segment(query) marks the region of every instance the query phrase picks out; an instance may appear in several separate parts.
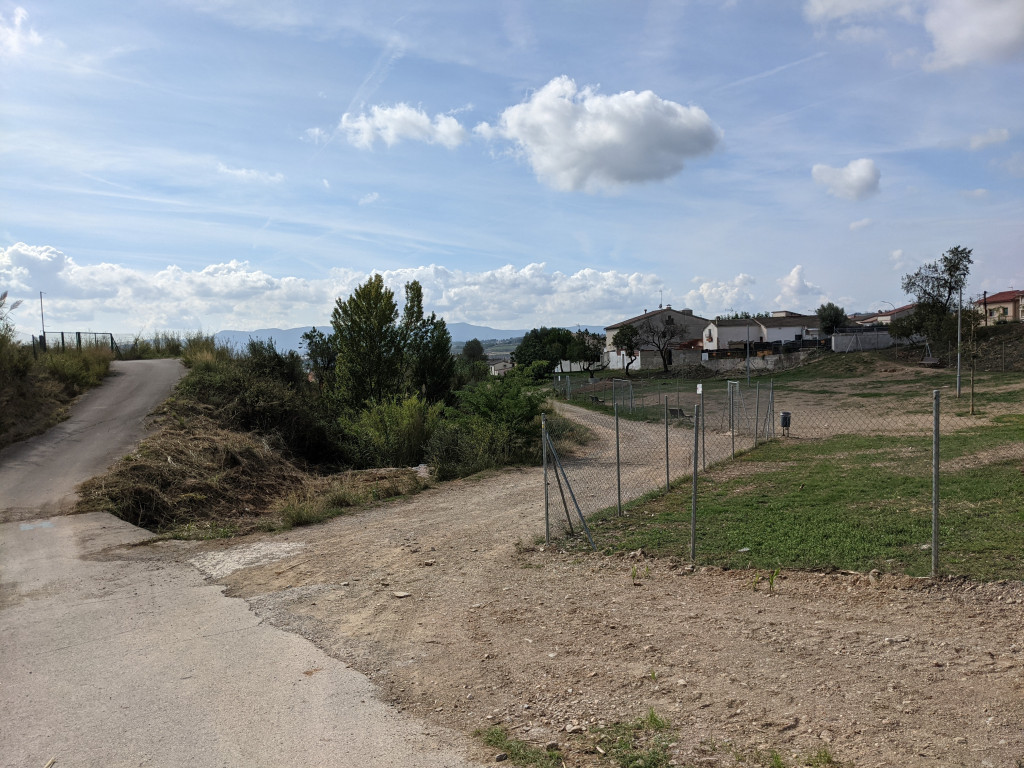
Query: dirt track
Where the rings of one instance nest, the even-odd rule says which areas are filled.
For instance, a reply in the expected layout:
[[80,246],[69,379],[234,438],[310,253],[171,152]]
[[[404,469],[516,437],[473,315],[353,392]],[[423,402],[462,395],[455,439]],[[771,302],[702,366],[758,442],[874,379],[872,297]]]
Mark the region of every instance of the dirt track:
[[[370,677],[389,701],[424,718],[466,732],[498,723],[535,744],[559,740],[567,765],[608,765],[590,746],[599,725],[639,717],[652,708],[672,722],[677,765],[727,766],[776,748],[788,766],[824,747],[845,766],[1016,766],[1024,753],[1024,585],[1013,583],[985,585],[860,575],[783,574],[770,595],[764,582],[755,590],[752,573],[699,569],[692,574],[680,563],[545,551],[534,543],[543,532],[541,470],[501,472],[454,482],[319,526],[278,536],[166,548],[169,556],[192,559],[265,620],[301,634]],[[247,553],[249,565],[229,573]]]

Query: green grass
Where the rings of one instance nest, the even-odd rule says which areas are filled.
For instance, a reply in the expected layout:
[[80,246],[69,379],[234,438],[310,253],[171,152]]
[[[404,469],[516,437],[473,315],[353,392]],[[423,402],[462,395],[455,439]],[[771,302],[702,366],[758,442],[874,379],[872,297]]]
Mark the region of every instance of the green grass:
[[618,723],[599,730],[597,744],[603,749],[606,756],[621,768],[667,768],[670,762],[668,731],[670,726],[669,721],[658,715],[652,707],[645,716],[629,723]]
[[[896,571],[918,576],[931,573],[931,438],[846,435],[823,440],[773,441],[738,457],[735,463],[746,471],[698,477],[697,547],[697,562],[731,568],[832,570],[836,569]],[[974,428],[944,435],[941,442],[940,519],[940,571],[984,580],[1024,577],[1024,484],[1022,477],[1024,415],[1005,415]],[[606,552],[643,550],[654,556],[689,555],[690,483],[681,483],[670,493],[651,494],[628,506],[628,516],[616,518],[612,509],[596,515],[591,526],[598,548]]]
[[562,763],[558,752],[533,746],[521,740],[511,737],[505,729],[499,726],[495,726],[483,731],[479,731],[475,734],[483,740],[485,744],[506,754],[509,762],[514,765],[523,766],[533,766],[537,768],[561,768]]

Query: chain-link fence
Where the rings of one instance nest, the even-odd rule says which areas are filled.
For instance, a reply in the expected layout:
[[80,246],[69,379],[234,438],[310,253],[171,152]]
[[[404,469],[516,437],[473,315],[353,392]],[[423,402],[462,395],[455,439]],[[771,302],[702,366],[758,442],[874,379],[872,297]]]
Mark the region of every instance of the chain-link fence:
[[[992,577],[1024,578],[1024,381],[1016,374],[992,374],[976,392],[963,380],[959,398],[951,376],[912,370],[887,377],[814,380],[795,374],[784,380],[726,381],[556,381],[557,404],[551,425],[564,419],[587,434],[582,445],[550,440],[548,516],[550,536],[578,533],[581,519],[602,521],[593,538],[603,548],[604,529],[616,531],[615,540],[651,541],[622,531],[636,528],[636,515],[655,517],[678,556],[694,555],[697,562],[731,564],[776,562],[781,566],[861,569],[865,564],[919,575],[945,573]],[[645,495],[672,487],[671,502],[651,503]],[[671,531],[663,526],[666,504],[673,507]]]

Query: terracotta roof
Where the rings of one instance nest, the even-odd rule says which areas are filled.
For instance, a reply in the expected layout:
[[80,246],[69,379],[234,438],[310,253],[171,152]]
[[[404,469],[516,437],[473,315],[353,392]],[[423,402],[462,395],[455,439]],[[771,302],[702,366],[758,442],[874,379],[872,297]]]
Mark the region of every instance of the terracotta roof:
[[1024,290],[1013,289],[989,295],[984,299],[979,299],[974,302],[977,305],[983,305],[986,301],[992,303],[1004,303],[1011,302],[1020,298],[1024,297]]
[[748,323],[752,326],[760,325],[766,328],[791,327],[805,326],[816,327],[818,323],[817,317],[811,316],[794,317],[744,318],[709,321],[709,325],[712,321],[717,327],[745,327]]

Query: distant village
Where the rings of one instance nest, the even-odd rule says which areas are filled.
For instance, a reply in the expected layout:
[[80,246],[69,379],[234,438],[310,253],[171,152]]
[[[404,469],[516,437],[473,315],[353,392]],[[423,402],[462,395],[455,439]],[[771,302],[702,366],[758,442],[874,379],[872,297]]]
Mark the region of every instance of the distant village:
[[[807,315],[785,310],[778,310],[755,316],[733,316],[711,319],[696,315],[690,308],[674,309],[670,304],[606,326],[600,362],[590,366],[567,360],[560,361],[557,372],[564,373],[593,369],[647,371],[694,363],[711,364],[712,368],[729,368],[729,363],[714,365],[715,361],[755,359],[754,367],[774,368],[773,356],[813,349],[828,349],[838,352],[884,349],[900,343],[888,330],[890,323],[914,313],[916,304],[912,303],[884,311],[846,315],[847,322],[832,334],[821,332],[818,314]],[[1023,320],[1024,290],[1009,290],[985,296],[974,303],[985,324]],[[631,350],[615,344],[616,333],[626,326],[648,329],[644,341]],[[492,375],[502,375],[514,367],[509,352],[489,354]]]

